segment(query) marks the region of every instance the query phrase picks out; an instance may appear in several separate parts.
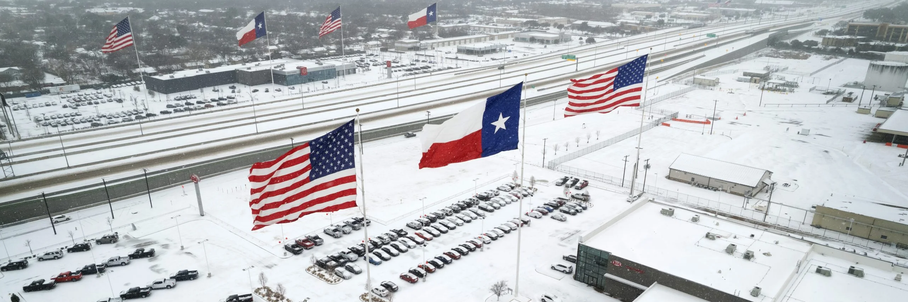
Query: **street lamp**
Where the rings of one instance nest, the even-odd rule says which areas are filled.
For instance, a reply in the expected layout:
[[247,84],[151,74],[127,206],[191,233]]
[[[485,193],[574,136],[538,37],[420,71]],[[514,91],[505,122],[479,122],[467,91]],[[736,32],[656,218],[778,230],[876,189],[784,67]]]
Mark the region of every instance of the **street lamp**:
[[477,182],[479,178],[476,178],[472,181],[474,181],[474,196],[473,194],[474,198],[477,194]]
[[646,159],[643,167],[644,169],[644,178],[643,185],[641,191],[641,192],[645,192],[645,188],[647,176],[648,174],[648,170],[650,167],[650,165],[648,163],[649,159]]
[[206,239],[199,242],[199,243],[203,245],[203,251],[205,255],[206,262],[206,266],[208,271],[207,276],[208,277],[210,278],[212,275],[210,269],[210,263],[207,254],[207,249],[205,245],[205,241],[206,242],[210,239]]
[[427,120],[426,124],[430,123],[429,122],[430,116],[430,112],[428,109],[426,112],[427,116]]
[[425,207],[424,202],[426,198],[427,197],[423,197],[419,199],[422,203],[422,216],[425,217]]
[[255,267],[254,266],[250,266],[241,270],[246,271],[249,279],[250,289],[253,293],[254,292],[254,288],[251,277],[251,269]]
[[178,236],[180,243],[180,249],[183,250],[184,248],[182,241],[181,234],[179,226],[178,219],[176,219],[182,215],[177,215],[170,218],[173,219],[174,219],[176,224],[176,227],[178,232]]

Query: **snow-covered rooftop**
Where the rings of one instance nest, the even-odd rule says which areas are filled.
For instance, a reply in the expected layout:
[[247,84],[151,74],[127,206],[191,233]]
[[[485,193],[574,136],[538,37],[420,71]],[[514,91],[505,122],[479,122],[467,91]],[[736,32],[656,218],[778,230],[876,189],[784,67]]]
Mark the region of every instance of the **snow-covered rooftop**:
[[[644,200],[613,220],[606,223],[607,227],[596,233],[585,235],[583,244],[596,248],[666,273],[722,291],[752,301],[773,301],[772,297],[780,297],[790,275],[796,272],[798,263],[812,247],[809,243],[757,229],[703,213],[698,213],[682,208],[674,208],[674,215],[670,217],[660,214],[660,210],[670,206]],[[748,294],[754,286],[762,287],[762,294],[755,298]],[[751,260],[743,260],[743,253],[748,250],[754,251],[756,257]],[[738,245],[734,254],[725,253],[726,247],[730,244]],[[718,235],[715,240],[705,238],[707,232]],[[693,215],[699,215],[699,222],[691,222]]]
[[[895,280],[896,275],[908,271],[905,267],[894,266],[890,263],[861,256],[849,250],[845,251],[815,244],[810,252],[801,264],[797,273],[784,291],[785,295],[776,300],[782,302],[818,301],[904,301],[908,291],[908,282]],[[850,266],[854,266],[863,270],[864,277],[856,277],[847,273]],[[818,266],[831,269],[831,276],[825,276],[815,272]]]
[[251,63],[227,65],[212,68],[202,69],[190,69],[178,71],[170,74],[156,76],[152,76],[153,78],[162,79],[168,79],[171,75],[175,78],[189,77],[208,72],[209,73],[214,73],[242,69],[249,67],[257,69],[284,64],[291,64],[299,61],[296,60],[283,59],[279,59],[271,61],[251,62]]
[[900,135],[904,136],[908,136],[908,111],[904,110],[895,110],[893,114],[879,127],[877,131],[884,133]]
[[655,282],[653,285],[649,287],[646,291],[635,299],[634,302],[663,302],[667,301],[676,302],[704,302],[708,301],[690,295]]
[[756,186],[761,180],[766,170],[737,164],[698,156],[681,153],[675,160],[669,168],[673,169],[739,184],[751,186]]
[[822,206],[871,217],[890,221],[902,224],[908,224],[908,209],[881,204],[874,202],[850,199],[848,200],[835,200],[825,201]]

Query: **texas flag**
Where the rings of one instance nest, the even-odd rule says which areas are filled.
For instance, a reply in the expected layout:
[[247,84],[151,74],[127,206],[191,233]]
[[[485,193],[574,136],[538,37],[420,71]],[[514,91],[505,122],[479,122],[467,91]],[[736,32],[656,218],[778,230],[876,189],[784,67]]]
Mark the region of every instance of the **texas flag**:
[[423,26],[436,21],[436,4],[432,4],[424,10],[419,11],[410,15],[407,23],[409,28],[412,29]]
[[419,164],[419,168],[433,168],[442,167],[452,163],[463,162],[496,154],[504,151],[517,149],[519,141],[518,133],[520,117],[520,97],[523,83],[521,82],[501,94],[493,96],[457,114],[440,125],[433,125],[427,124],[423,129],[421,137],[422,149],[423,154]]
[[264,11],[258,15],[251,21],[245,26],[238,31],[236,35],[237,36],[239,47],[254,40],[258,38],[266,36],[265,18]]

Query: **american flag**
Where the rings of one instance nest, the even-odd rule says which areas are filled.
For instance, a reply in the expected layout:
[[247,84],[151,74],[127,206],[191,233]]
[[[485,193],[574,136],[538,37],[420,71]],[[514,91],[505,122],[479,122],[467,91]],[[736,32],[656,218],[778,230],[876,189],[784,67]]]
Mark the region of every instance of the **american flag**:
[[613,69],[603,74],[598,74],[586,79],[570,79],[573,83],[568,89],[569,104],[565,109],[565,118],[583,113],[591,112],[606,113],[610,112],[619,106],[639,106],[643,88],[643,81],[648,55],[644,55],[626,64]]
[[107,38],[106,42],[102,48],[102,53],[111,53],[133,45],[134,42],[128,17],[127,17],[115,25]]
[[271,161],[255,163],[251,168],[248,178],[251,189],[251,199],[249,203],[254,218],[252,231],[269,225],[293,222],[306,215],[318,212],[331,212],[348,208],[356,207],[357,189],[356,173],[354,157],[354,125],[352,120],[340,127],[318,138],[294,148],[287,153]]
[[323,36],[331,33],[337,29],[341,27],[341,12],[339,6],[336,10],[332,11],[332,13],[326,17],[326,20],[320,28],[319,33],[319,39]]

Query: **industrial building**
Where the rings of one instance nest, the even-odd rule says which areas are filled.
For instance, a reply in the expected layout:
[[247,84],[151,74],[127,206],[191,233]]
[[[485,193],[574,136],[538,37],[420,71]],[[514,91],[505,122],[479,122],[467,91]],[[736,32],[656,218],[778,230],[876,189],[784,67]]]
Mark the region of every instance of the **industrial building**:
[[835,36],[827,35],[822,38],[821,45],[827,47],[854,47],[859,37],[853,36]]
[[687,154],[680,154],[670,166],[668,178],[677,181],[689,183],[738,195],[747,196],[755,195],[771,183],[772,172],[764,169],[760,169],[728,162]]
[[908,52],[904,51],[892,51],[890,52],[886,52],[884,57],[884,61],[894,62],[907,63],[908,63]]
[[904,90],[905,86],[908,81],[908,63],[893,62],[885,61],[874,61],[869,64],[864,80],[863,85],[867,87],[875,86],[876,90],[896,92]]
[[513,36],[515,42],[539,43],[542,44],[559,44],[567,42],[572,39],[571,35],[564,33],[557,33],[535,32],[521,32]]
[[706,86],[715,86],[719,84],[719,79],[718,77],[696,76],[693,79],[693,84],[697,85]]
[[852,200],[836,200],[828,201],[821,205],[816,205],[813,219],[810,225],[817,227],[896,246],[901,249],[908,249],[908,208],[893,206],[872,202]]
[[[891,113],[883,123],[876,129],[876,133],[884,135],[884,141],[888,141],[890,144],[905,145],[908,149],[908,110],[892,109]],[[882,110],[884,108],[881,108],[876,111]]]
[[717,301],[722,302],[767,301],[899,301],[908,291],[908,283],[901,282],[900,278],[908,269],[893,264],[854,253],[805,241],[784,232],[779,233],[708,213],[646,199],[642,199],[603,224],[580,236],[574,279],[621,301],[655,302],[672,301],[688,302]]
[[476,55],[481,56],[487,54],[497,53],[499,52],[506,51],[507,45],[503,44],[491,43],[474,43],[476,44],[465,45],[461,45],[457,46],[457,53],[469,55]]
[[[230,65],[206,69],[183,70],[171,74],[145,77],[145,84],[147,89],[160,93],[168,94],[201,89],[207,87],[234,84],[240,84],[252,86],[271,83],[273,74],[275,84],[284,85],[295,85],[308,82],[332,79],[339,75],[356,73],[356,66],[352,63],[338,62],[304,61],[285,59]],[[305,76],[301,75],[300,67],[306,67],[312,74]]]
[[891,42],[908,42],[908,25],[895,25],[887,23],[849,23],[846,28],[845,33],[847,35],[860,36],[876,40]]

